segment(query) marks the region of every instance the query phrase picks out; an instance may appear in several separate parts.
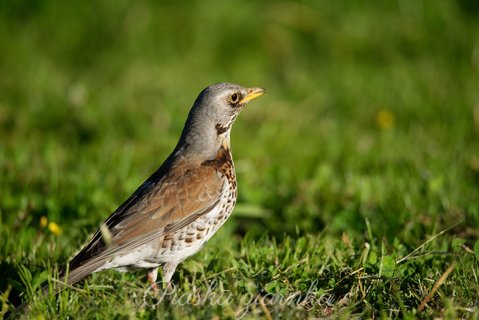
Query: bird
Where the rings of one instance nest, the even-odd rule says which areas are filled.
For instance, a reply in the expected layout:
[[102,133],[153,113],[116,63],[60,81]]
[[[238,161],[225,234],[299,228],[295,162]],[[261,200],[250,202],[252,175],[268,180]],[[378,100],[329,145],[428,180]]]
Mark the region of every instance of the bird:
[[212,237],[231,215],[237,199],[237,183],[231,149],[230,137],[232,126],[238,115],[249,102],[265,93],[264,89],[257,87],[247,88],[233,83],[218,83],[206,87],[195,100],[189,113],[177,145],[161,166],[134,191],[132,195],[109,216],[89,242],[70,262],[59,278],[64,287],[73,285],[93,273],[109,269],[115,269],[123,272],[136,269],[146,269],[150,286],[157,292],[158,267],[162,267],[164,283],[169,287],[176,268],[183,261],[199,251],[206,242]]

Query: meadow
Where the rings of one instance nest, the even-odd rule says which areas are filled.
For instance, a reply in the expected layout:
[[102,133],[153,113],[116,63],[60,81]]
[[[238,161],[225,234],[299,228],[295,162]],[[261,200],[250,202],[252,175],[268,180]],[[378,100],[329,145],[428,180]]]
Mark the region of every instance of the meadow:
[[[475,0],[441,1],[407,0],[375,2],[353,1],[190,1],[178,2],[108,0],[99,2],[43,0],[1,1],[0,7],[0,319],[25,301],[31,305],[31,318],[111,318],[270,319],[311,318],[479,318],[479,6]],[[41,284],[50,283],[102,222],[158,167],[174,148],[192,103],[202,88],[219,81],[264,87],[268,92],[245,108],[233,127],[232,144],[239,189],[238,205],[225,226],[198,253],[181,264],[173,278],[175,293],[153,298],[143,271],[130,273],[102,272],[57,295],[41,295]]]

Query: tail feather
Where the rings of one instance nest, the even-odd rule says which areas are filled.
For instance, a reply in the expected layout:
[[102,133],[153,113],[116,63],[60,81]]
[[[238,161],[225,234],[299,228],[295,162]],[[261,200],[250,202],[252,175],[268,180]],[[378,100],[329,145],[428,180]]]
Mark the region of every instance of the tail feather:
[[104,264],[104,260],[97,260],[93,259],[93,261],[85,263],[84,265],[81,265],[71,270],[70,270],[59,278],[59,284],[54,292],[56,293],[80,281],[86,277],[93,273]]

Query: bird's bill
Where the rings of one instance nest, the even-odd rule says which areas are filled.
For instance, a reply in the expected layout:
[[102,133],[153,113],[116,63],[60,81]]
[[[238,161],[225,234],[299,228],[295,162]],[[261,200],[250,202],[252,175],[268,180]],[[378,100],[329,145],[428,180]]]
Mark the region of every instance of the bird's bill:
[[247,94],[240,102],[240,104],[245,104],[258,97],[264,94],[265,92],[265,90],[261,88],[250,88],[247,90]]

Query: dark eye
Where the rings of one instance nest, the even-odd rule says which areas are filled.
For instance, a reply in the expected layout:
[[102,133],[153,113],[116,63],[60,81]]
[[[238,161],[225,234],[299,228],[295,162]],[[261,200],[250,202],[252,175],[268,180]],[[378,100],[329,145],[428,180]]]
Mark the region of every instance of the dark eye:
[[237,93],[235,93],[231,95],[230,99],[232,103],[234,103],[238,102],[239,96]]

